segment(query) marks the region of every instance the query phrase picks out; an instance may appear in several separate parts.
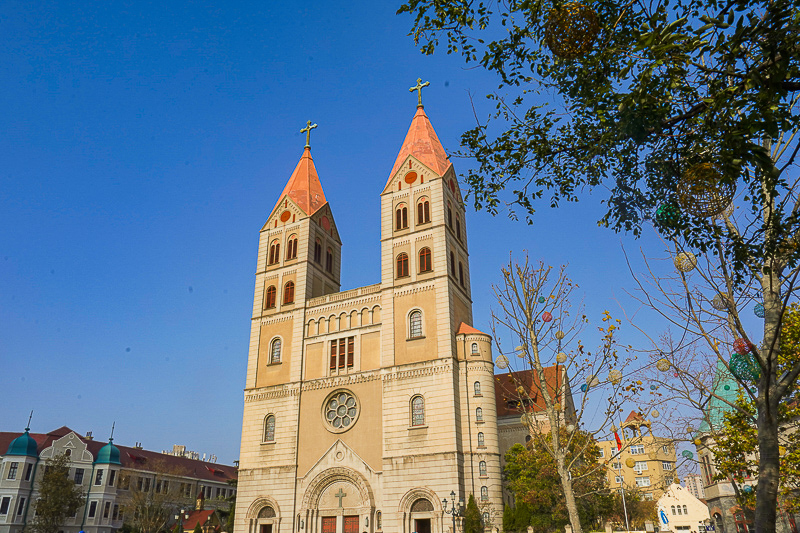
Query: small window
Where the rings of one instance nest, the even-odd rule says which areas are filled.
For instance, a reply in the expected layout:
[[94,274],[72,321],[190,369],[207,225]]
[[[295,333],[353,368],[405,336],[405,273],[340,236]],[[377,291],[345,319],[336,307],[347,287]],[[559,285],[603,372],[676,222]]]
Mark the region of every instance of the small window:
[[455,277],[456,273],[456,268],[454,252],[450,251],[450,271],[452,276]]
[[644,449],[644,445],[640,444],[636,444],[638,445],[634,445],[630,446],[630,450],[629,450],[631,455],[641,455],[645,453]]
[[288,260],[295,259],[297,255],[297,250],[298,240],[296,234],[289,237],[287,244],[287,250],[286,259]]
[[489,524],[489,520],[490,516],[488,512],[484,512],[482,516],[483,524],[485,526]]
[[281,362],[281,339],[277,338],[272,341],[271,345],[270,354],[270,364],[276,364]]
[[265,308],[270,309],[275,308],[276,304],[276,286],[271,286],[266,290],[265,303]]
[[34,465],[32,463],[28,463],[26,467],[25,474],[25,481],[30,481],[32,474],[32,470]]
[[422,314],[420,310],[415,310],[410,313],[409,318],[409,337],[413,339],[422,337]]
[[481,497],[481,501],[488,501],[488,489],[486,486],[482,486],[480,490]]
[[408,277],[408,256],[406,253],[402,253],[397,256],[396,262],[397,278]]
[[271,243],[270,247],[268,260],[268,264],[271,265],[278,263],[280,259],[280,242],[276,240]]
[[477,445],[480,447],[486,446],[485,445],[484,435],[483,432],[479,432],[477,436]]
[[329,248],[331,247],[327,248],[326,257],[326,270],[329,274],[333,272],[333,252],[331,248]]
[[599,456],[600,458],[604,458],[605,454],[605,450],[601,448],[600,450],[599,448]]
[[673,468],[672,463],[668,462],[662,462],[662,466],[663,470],[667,471],[671,471]]
[[422,224],[430,222],[430,211],[429,202],[427,198],[423,198],[418,201],[417,207],[417,223]]
[[332,340],[330,346],[330,369],[332,373],[336,371],[338,366],[339,372],[343,372],[345,368],[350,369],[354,368],[354,337],[350,337]]
[[478,422],[482,422],[483,420],[482,408],[477,406],[475,415],[476,417],[476,421]]
[[412,398],[411,403],[411,426],[423,426],[425,423],[424,400],[423,396],[417,395]]
[[471,348],[471,355],[476,356],[480,355],[479,354],[479,348],[477,343],[472,343]]
[[106,501],[104,505],[103,514],[103,518],[105,519],[109,518],[111,505],[111,502],[107,501]]
[[96,473],[95,485],[101,485],[102,483],[103,476],[104,470],[100,469]]
[[322,252],[322,244],[319,238],[318,237],[315,241],[314,252],[314,261],[319,264],[321,264]]
[[683,505],[683,511],[684,515],[688,515],[688,510],[686,505]]
[[421,273],[428,272],[432,271],[431,252],[429,248],[425,247],[419,251],[419,270]]
[[10,464],[7,479],[11,480],[15,480],[17,476],[17,474],[19,463],[17,462],[13,462],[11,463]]
[[1,501],[0,502],[0,515],[7,515],[10,505],[11,498],[9,497],[3,497]]
[[382,527],[382,515],[381,511],[377,511],[376,514],[376,529],[381,531]]
[[265,418],[264,429],[264,442],[273,442],[275,439],[275,415],[269,415]]
[[108,486],[113,487],[115,482],[116,476],[116,472],[115,470],[111,470],[109,471]]
[[452,211],[451,204],[448,200],[447,207],[447,218],[448,226],[452,229],[453,225],[452,220]]
[[407,208],[403,203],[397,207],[396,212],[396,230],[408,229],[408,217]]
[[88,516],[90,518],[94,518],[96,514],[97,506],[97,501],[92,501],[90,504]]
[[479,466],[479,475],[482,476],[487,476],[487,469],[486,462],[484,461],[480,461]]
[[461,241],[461,228],[460,217],[457,213],[456,218],[456,227],[455,231],[457,239]]
[[463,265],[460,261],[458,266],[459,280],[460,284],[463,288],[464,284],[464,280]]
[[479,381],[475,381],[474,384],[474,395],[479,396],[481,395],[481,385]]
[[294,282],[290,281],[285,284],[284,289],[284,295],[283,304],[290,304],[294,302],[294,287],[295,289]]

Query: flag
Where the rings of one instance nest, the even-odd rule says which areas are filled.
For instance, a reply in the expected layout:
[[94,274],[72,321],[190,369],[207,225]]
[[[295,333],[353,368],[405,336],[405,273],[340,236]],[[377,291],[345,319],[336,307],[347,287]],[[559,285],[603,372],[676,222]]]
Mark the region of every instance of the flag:
[[616,430],[615,429],[614,434],[618,449],[618,451],[620,451],[622,447],[622,442]]

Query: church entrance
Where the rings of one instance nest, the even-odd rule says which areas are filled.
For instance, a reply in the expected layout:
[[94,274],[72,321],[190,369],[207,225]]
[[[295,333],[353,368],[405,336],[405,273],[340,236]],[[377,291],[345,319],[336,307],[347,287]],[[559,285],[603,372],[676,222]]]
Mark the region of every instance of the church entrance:
[[415,533],[431,533],[431,519],[415,519]]
[[332,517],[322,517],[322,533],[336,533],[336,517],[334,516]]
[[261,524],[260,527],[260,533],[272,533],[272,524]]
[[343,525],[343,533],[359,533],[359,516],[344,516]]

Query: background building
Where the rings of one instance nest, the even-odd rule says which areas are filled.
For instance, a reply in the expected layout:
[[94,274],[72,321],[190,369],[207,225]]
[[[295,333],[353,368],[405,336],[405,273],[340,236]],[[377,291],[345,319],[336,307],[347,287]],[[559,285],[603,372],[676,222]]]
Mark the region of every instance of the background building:
[[701,499],[705,499],[705,495],[704,486],[702,478],[699,474],[692,473],[684,477],[684,483],[686,490],[696,498]]
[[[350,179],[354,187],[372,187],[380,193],[381,211],[381,223],[381,283],[340,292],[341,252],[342,242],[308,145],[260,232],[251,335],[246,381],[235,531],[239,533],[367,533],[389,531],[396,533],[441,533],[453,527],[442,500],[476,498],[487,526],[501,525],[502,489],[490,337],[472,327],[471,287],[464,204],[454,169],[420,104],[385,184],[358,174],[358,153],[353,153],[353,173],[335,179]],[[337,207],[357,211],[357,204]]]
[[661,531],[696,533],[704,532],[707,524],[709,524],[709,514],[707,506],[678,483],[670,485],[658,500],[659,524]]
[[5,452],[0,463],[0,533],[21,533],[24,527],[32,525],[38,492],[47,459],[64,453],[70,457],[69,476],[83,492],[87,503],[72,517],[68,518],[62,529],[63,533],[110,533],[123,526],[125,505],[134,490],[151,491],[162,494],[172,489],[177,495],[175,509],[182,505],[192,508],[196,494],[203,494],[209,507],[227,509],[229,503],[224,499],[235,494],[236,488],[228,482],[236,480],[237,475],[235,467],[210,463],[148,451],[138,447],[129,447],[95,441],[64,426],[45,434],[0,432],[0,451]]

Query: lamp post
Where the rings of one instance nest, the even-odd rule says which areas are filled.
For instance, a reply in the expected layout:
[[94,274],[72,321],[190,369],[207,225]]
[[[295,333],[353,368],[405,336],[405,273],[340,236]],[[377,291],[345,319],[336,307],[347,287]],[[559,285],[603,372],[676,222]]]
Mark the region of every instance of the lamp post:
[[183,527],[183,522],[185,515],[185,510],[181,509],[179,515],[175,515],[176,522],[177,520],[179,524],[179,532],[177,533],[183,533],[184,528]]
[[464,501],[463,497],[459,497],[458,504],[456,507],[456,501],[455,499],[456,495],[454,491],[451,491],[450,495],[451,497],[450,509],[447,508],[448,504],[447,498],[443,498],[443,509],[446,514],[452,515],[452,519],[453,525],[452,533],[456,533],[456,517],[460,517],[463,515]]

